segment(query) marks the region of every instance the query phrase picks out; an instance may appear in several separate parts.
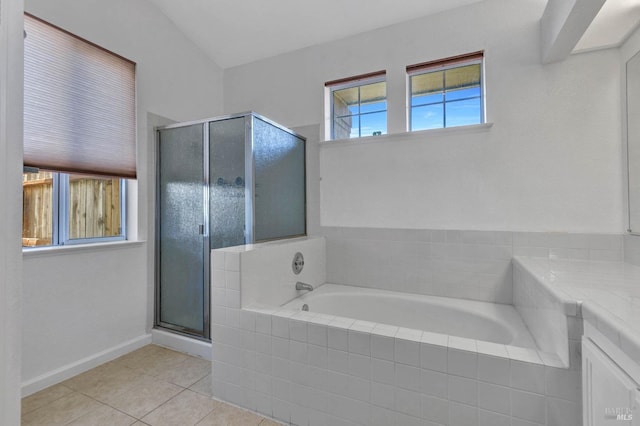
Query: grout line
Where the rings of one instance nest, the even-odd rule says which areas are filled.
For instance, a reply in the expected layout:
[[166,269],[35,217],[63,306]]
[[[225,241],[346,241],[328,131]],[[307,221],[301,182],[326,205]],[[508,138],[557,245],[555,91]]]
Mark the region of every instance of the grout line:
[[[31,413],[47,406],[77,391],[65,385],[59,384],[59,385],[64,387],[65,388],[71,390],[67,394],[63,395],[56,399],[52,400],[46,404],[26,412],[21,411],[21,417],[27,414]],[[47,390],[56,385],[53,385],[40,391],[41,392]],[[29,398],[31,396],[35,394],[33,394],[26,397],[22,398],[21,397],[21,402],[25,399]]]
[[[197,395],[211,398],[211,395],[205,394],[197,391],[190,388],[210,375],[210,372],[203,375],[188,386],[183,386],[172,382],[168,380],[160,379],[156,376],[139,371],[137,369],[125,364],[116,367],[123,371],[130,371],[140,376],[146,376],[153,379],[180,388],[179,392],[152,410],[139,417],[123,411],[113,406],[108,403],[86,393],[61,383],[59,385],[70,391],[69,392],[53,400],[42,406],[21,414],[23,416],[41,410],[45,410],[48,406],[61,399],[70,396],[74,394],[83,396],[100,405],[100,407],[105,406],[130,418],[134,419],[134,422],[140,422],[146,425],[148,424],[141,419],[162,407],[184,392],[189,391]],[[200,359],[186,354],[182,354],[188,357],[183,359],[167,370],[172,370],[184,364],[189,358]],[[160,346],[151,344],[146,346],[154,346],[172,353],[180,353]],[[209,411],[200,419],[196,423],[200,422],[214,411],[215,408]],[[89,416],[96,411],[92,410],[78,417]],[[83,374],[90,372],[99,368],[103,365],[97,366],[92,369],[82,373]],[[131,389],[116,393],[120,395],[130,391]],[[69,422],[77,421],[76,417]],[[140,377],[136,377],[135,384]],[[131,352],[122,356],[128,355],[134,352]],[[264,417],[260,422],[264,422]],[[116,359],[109,362],[118,360]]]

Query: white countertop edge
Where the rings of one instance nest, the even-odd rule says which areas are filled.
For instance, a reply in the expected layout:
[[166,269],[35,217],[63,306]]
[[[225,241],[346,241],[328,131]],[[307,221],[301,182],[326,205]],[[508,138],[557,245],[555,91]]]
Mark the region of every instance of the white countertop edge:
[[[632,359],[640,363],[640,324],[632,324],[627,321],[608,308],[601,305],[597,301],[586,298],[584,300],[570,299],[571,295],[562,289],[556,288],[543,277],[532,266],[527,264],[528,257],[514,256],[513,261],[535,277],[536,281],[566,306],[572,304],[576,306],[576,316],[582,317],[585,323],[585,337],[587,333],[587,323],[592,325],[591,331],[597,330],[602,340],[603,335],[613,345]],[[627,268],[631,266],[638,267],[622,262],[600,262],[575,260],[574,262],[583,262],[590,265],[596,265],[601,264],[607,266],[618,264],[622,267]],[[549,260],[536,258],[531,258],[539,260]]]

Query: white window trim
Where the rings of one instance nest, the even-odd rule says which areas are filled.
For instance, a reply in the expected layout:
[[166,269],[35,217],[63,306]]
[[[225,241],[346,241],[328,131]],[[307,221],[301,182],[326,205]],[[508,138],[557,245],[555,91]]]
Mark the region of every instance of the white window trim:
[[411,94],[412,92],[411,77],[434,72],[445,71],[451,69],[477,64],[480,64],[480,96],[481,112],[480,123],[474,125],[478,125],[487,124],[486,113],[485,79],[484,59],[471,59],[467,61],[463,61],[447,65],[440,66],[436,65],[432,69],[427,68],[406,72],[406,85],[407,89],[406,96],[407,101],[406,116],[406,132],[419,132],[427,130],[448,129],[463,127],[465,127],[469,125],[444,127],[433,129],[429,129],[411,130],[411,116],[413,106],[411,104]]
[[117,241],[99,243],[83,244],[74,244],[63,246],[50,246],[28,247],[23,247],[23,251],[22,253],[24,258],[29,258],[46,257],[56,255],[62,255],[110,250],[120,250],[124,248],[131,248],[141,246],[147,242],[144,240],[139,240],[135,241],[127,240],[123,240]]
[[[114,236],[71,239],[69,235],[69,191],[70,187],[69,182],[69,174],[60,173],[59,178],[60,182],[59,187],[59,208],[58,206],[59,216],[58,226],[59,228],[58,245],[94,244],[118,241],[122,241],[127,239],[126,226],[126,208],[127,180],[119,177],[120,183],[120,204],[119,208],[120,212],[120,235]],[[100,177],[94,177],[97,179],[103,179]]]
[[[387,83],[387,76],[385,71],[385,74],[371,77],[358,78],[356,77],[352,80],[337,84],[331,85],[325,87],[325,111],[328,110],[329,114],[327,122],[327,126],[325,126],[325,140],[342,140],[340,139],[335,139],[334,134],[334,111],[333,92],[339,90],[383,82]],[[387,97],[384,98],[387,103],[387,107],[385,111],[387,114],[387,126],[388,124],[388,104]],[[347,138],[350,139],[360,139],[364,137],[370,137],[368,136],[361,136],[356,138]],[[362,114],[358,114],[359,117]]]
[[[69,238],[69,173],[53,172],[52,187],[52,241],[50,245],[44,246],[29,247],[23,246],[23,252],[42,251],[49,251],[53,249],[70,246],[90,246],[114,243],[127,241],[127,189],[128,179],[116,178],[120,180],[120,214],[121,230],[120,235],[115,236],[72,239]],[[105,179],[107,178],[97,176],[96,179]]]

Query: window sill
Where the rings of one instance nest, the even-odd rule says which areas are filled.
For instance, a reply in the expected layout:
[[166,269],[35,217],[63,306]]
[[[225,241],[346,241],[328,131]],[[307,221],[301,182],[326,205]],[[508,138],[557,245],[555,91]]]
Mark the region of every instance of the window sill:
[[433,129],[395,133],[375,136],[368,136],[357,138],[342,139],[319,141],[320,145],[336,145],[355,144],[375,142],[395,141],[403,139],[409,139],[418,138],[441,135],[468,133],[474,133],[488,131],[493,125],[493,123],[484,123],[482,124],[472,125]]
[[138,247],[143,246],[147,241],[142,240],[140,241],[121,241],[98,243],[69,245],[61,246],[52,246],[28,248],[22,248],[23,258],[43,257],[58,255],[64,255],[78,253],[83,253],[110,250],[114,250]]

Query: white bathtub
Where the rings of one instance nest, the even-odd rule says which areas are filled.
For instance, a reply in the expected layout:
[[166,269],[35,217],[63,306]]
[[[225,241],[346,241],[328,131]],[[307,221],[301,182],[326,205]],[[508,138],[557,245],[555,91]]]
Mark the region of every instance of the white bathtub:
[[319,313],[414,329],[514,346],[536,349],[536,344],[519,314],[512,305],[507,305],[451,298],[410,294],[327,283],[283,305],[285,309],[301,310],[304,304],[308,305],[309,313]]

